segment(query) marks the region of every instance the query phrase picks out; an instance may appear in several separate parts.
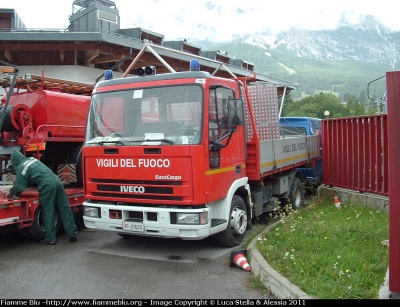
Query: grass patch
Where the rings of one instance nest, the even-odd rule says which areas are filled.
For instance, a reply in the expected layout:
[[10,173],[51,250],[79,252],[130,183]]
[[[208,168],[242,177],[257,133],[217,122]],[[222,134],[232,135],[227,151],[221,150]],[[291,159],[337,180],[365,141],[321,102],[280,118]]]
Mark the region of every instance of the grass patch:
[[242,244],[243,249],[247,249],[248,247],[255,238],[261,233],[265,230],[265,225],[261,224],[253,224],[252,227],[252,229],[249,236],[243,244],[243,246]]
[[274,269],[283,275],[309,295],[315,298],[326,299],[377,299],[381,284],[384,280],[388,266],[388,247],[382,243],[388,239],[388,213],[382,210],[374,209],[359,205],[342,205],[341,209],[337,209],[331,201],[323,201],[316,199],[306,207],[296,211],[289,209],[275,217],[277,224],[268,232],[260,236],[256,242],[256,246],[259,252]]

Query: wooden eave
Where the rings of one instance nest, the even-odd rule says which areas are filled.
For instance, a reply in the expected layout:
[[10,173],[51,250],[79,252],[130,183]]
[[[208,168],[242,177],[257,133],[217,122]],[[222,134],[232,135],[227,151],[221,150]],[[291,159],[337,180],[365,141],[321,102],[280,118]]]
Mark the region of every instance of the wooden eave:
[[[56,88],[61,90],[62,92],[78,94],[90,95],[94,87],[94,84],[89,84],[67,80],[31,74],[28,78],[24,78],[20,76],[16,77],[14,88],[15,90],[22,89],[27,90],[54,89]],[[12,77],[5,77],[0,79],[0,85],[5,88],[9,88],[11,84]],[[10,67],[10,73],[13,68]]]

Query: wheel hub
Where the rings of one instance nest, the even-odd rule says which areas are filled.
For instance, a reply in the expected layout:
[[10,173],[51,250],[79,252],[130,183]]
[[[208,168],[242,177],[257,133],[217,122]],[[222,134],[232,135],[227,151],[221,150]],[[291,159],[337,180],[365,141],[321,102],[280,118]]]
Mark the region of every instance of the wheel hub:
[[245,211],[244,211],[237,207],[232,212],[230,224],[233,233],[236,234],[242,234],[246,231],[247,225],[247,217]]

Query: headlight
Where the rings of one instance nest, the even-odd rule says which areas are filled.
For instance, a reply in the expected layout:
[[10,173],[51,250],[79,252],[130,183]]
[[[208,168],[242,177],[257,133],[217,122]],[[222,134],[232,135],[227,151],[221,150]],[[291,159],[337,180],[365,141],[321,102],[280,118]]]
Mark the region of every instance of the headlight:
[[190,213],[192,214],[184,213],[177,213],[177,224],[190,224],[203,225],[208,223],[208,213],[206,212],[202,212],[200,213]]
[[99,218],[100,218],[100,211],[98,207],[92,207],[84,206],[83,208],[83,212],[84,216],[88,217]]

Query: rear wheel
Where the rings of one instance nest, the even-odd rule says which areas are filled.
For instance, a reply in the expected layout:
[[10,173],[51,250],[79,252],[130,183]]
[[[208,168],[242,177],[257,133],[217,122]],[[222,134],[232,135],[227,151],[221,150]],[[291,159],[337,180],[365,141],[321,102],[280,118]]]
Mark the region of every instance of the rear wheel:
[[222,246],[229,247],[233,247],[239,245],[243,241],[247,227],[248,222],[247,216],[247,212],[245,204],[242,198],[236,195],[235,195],[232,200],[229,218],[228,225],[224,231],[219,233],[215,235],[216,241]]
[[290,191],[289,194],[290,204],[292,204],[292,209],[297,209],[304,205],[304,190],[300,178],[296,177],[295,177],[291,185]]
[[[41,240],[45,238],[45,232],[42,215],[42,208],[40,205],[36,210],[34,214],[34,219],[31,226],[27,228],[31,237],[37,240]],[[61,227],[61,220],[57,212],[55,212],[55,218],[54,216],[56,234],[57,233],[58,233]]]

